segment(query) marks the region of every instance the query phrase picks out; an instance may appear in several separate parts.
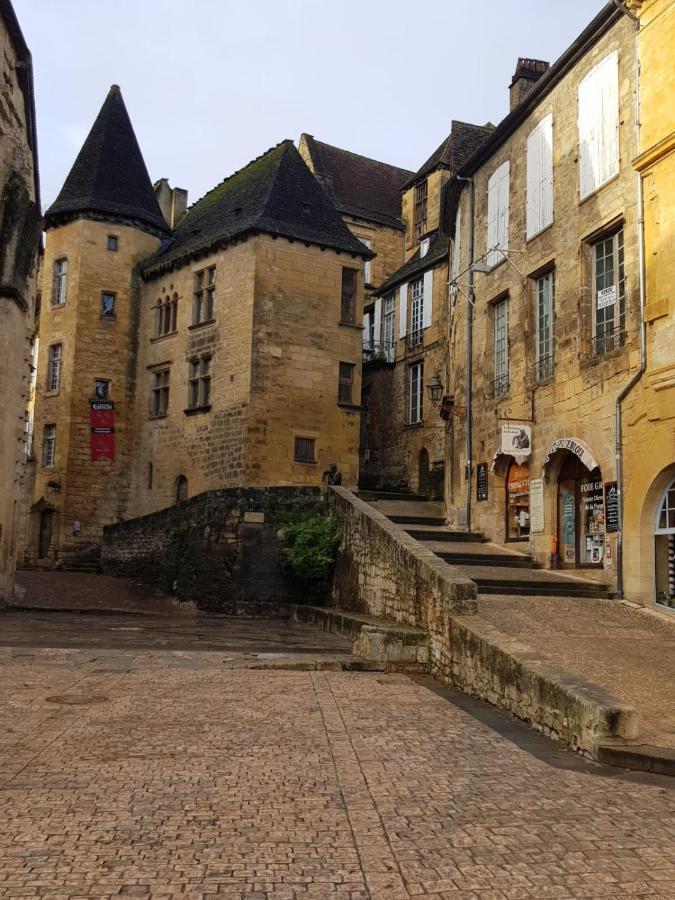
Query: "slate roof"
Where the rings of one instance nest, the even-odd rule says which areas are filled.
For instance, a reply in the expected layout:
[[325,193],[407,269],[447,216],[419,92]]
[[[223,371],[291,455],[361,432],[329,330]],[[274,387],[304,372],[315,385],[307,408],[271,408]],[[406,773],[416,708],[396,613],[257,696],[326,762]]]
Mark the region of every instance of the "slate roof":
[[407,189],[418,181],[438,168],[445,168],[456,173],[490,134],[494,131],[494,126],[489,123],[483,126],[452,120],[450,133],[414,175],[406,181],[403,187]]
[[420,247],[416,252],[406,263],[384,281],[375,293],[378,297],[387,293],[396,286],[405,282],[431,268],[437,263],[447,258],[449,250],[449,240],[446,234],[437,232],[430,237],[429,247],[425,256],[421,257]]
[[130,219],[141,223],[152,230],[165,233],[169,230],[161,212],[119,87],[113,84],[56,200],[48,210],[45,217],[47,226],[87,213],[95,213]]
[[223,181],[193,205],[179,222],[169,246],[150,260],[143,270],[147,276],[177,266],[183,261],[203,254],[215,246],[251,232],[263,232],[331,248],[370,259],[374,254],[352,235],[323,189],[308,168],[291,140],[286,139]]
[[411,171],[368,158],[318,141],[311,135],[303,134],[300,140],[304,138],[312,160],[314,173],[339,211],[344,213],[399,229],[404,228],[401,218],[401,186],[413,175]]

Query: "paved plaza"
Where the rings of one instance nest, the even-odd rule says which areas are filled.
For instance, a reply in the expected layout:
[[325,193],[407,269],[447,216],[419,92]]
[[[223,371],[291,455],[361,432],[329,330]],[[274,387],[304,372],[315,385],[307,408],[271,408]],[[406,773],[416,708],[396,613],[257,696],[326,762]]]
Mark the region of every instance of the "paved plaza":
[[[440,688],[428,678],[370,672],[261,670],[251,648],[256,623],[213,622],[209,649],[189,649],[183,618],[178,642],[162,646],[138,633],[138,615],[111,633],[110,616],[70,614],[71,648],[49,649],[51,627],[36,613],[1,613],[0,630],[9,645],[0,651],[0,779],[3,807],[0,816],[0,896],[200,898],[217,897],[253,900],[445,898],[675,898],[675,783],[665,777],[631,774],[585,762],[489,707]],[[326,635],[312,648],[294,633],[287,647],[280,629],[277,650],[264,658],[282,665],[314,654],[326,661],[344,651]],[[236,648],[236,631],[249,636],[241,653]],[[67,632],[67,615],[60,615],[59,633]],[[101,638],[97,649],[86,638]]]

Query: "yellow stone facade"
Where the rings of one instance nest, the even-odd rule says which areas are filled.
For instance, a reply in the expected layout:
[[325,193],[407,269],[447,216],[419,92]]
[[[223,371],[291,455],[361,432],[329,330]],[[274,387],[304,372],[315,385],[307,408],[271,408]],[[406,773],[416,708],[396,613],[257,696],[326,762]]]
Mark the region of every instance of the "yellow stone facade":
[[675,607],[675,595],[668,587],[668,544],[675,545],[675,520],[665,525],[671,534],[654,534],[665,492],[675,479],[675,125],[673,58],[675,54],[675,3],[671,0],[645,0],[629,4],[638,18],[637,49],[640,68],[640,136],[634,165],[641,178],[644,208],[646,369],[641,379],[624,403],[624,462],[625,480],[624,503],[624,583],[627,598],[648,605],[658,598],[660,604]]
[[28,409],[37,294],[37,257],[40,222],[32,83],[31,57],[10,6],[6,15],[0,16],[0,74],[2,85],[0,92],[0,224],[2,231],[0,254],[0,605],[12,595],[16,562],[17,535],[20,530],[21,489],[26,479],[26,462],[30,447]]
[[[446,500],[451,524],[465,528],[468,504],[471,528],[497,541],[518,540],[526,542],[539,564],[586,570],[597,580],[616,583],[616,533],[605,528],[602,493],[616,481],[615,448],[615,405],[617,397],[639,366],[639,258],[635,176],[630,162],[636,154],[635,39],[631,21],[617,14],[611,27],[569,65],[557,82],[500,141],[488,150],[472,175],[475,193],[474,260],[488,262],[488,181],[503,163],[510,162],[507,250],[487,272],[474,271],[473,378],[473,444],[469,505],[467,501],[466,418],[453,417],[448,447]],[[618,55],[619,171],[586,197],[580,198],[578,107],[580,82],[592,69],[616,51]],[[546,116],[552,115],[553,222],[526,240],[526,172],[527,138]],[[614,252],[623,254],[625,330],[602,344],[595,330],[594,248],[603,238],[613,242]],[[461,186],[458,290],[451,330],[450,392],[459,406],[466,406],[466,329],[469,257],[470,187]],[[552,358],[545,369],[537,363],[537,295],[545,275],[553,289],[554,305]],[[531,429],[531,446],[523,452],[501,453],[503,428]],[[496,340],[507,356],[505,375],[498,371]],[[531,491],[543,490],[543,507],[530,508]],[[574,474],[574,454],[584,460]],[[570,473],[572,487],[566,490],[565,472]],[[476,492],[480,466],[481,498]]]

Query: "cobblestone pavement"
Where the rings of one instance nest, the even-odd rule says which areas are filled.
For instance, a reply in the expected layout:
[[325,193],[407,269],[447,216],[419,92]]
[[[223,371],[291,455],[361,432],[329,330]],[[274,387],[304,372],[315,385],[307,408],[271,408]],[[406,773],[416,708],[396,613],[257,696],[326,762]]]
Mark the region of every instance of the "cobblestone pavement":
[[[143,649],[135,644],[108,650],[0,649],[0,897],[111,897],[366,900],[540,898],[675,898],[675,785],[669,779],[598,767],[568,753],[493,709],[400,674],[224,669],[221,653],[180,649]],[[96,628],[103,617],[73,616],[73,628]]]
[[602,686],[634,705],[641,719],[641,741],[675,748],[675,615],[634,609],[614,601],[580,598],[480,595],[479,615],[501,630],[517,637],[533,649],[544,654],[570,671]]

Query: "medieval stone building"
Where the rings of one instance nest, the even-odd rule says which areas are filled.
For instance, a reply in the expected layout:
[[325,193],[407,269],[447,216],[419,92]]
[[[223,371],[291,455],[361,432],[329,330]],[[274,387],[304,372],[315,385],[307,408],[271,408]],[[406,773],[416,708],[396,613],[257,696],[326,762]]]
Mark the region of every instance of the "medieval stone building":
[[24,465],[30,452],[30,425],[27,414],[37,295],[37,256],[40,232],[40,218],[37,149],[31,56],[9,0],[0,0],[1,83],[0,88],[0,602],[12,594],[16,557],[16,545]]

